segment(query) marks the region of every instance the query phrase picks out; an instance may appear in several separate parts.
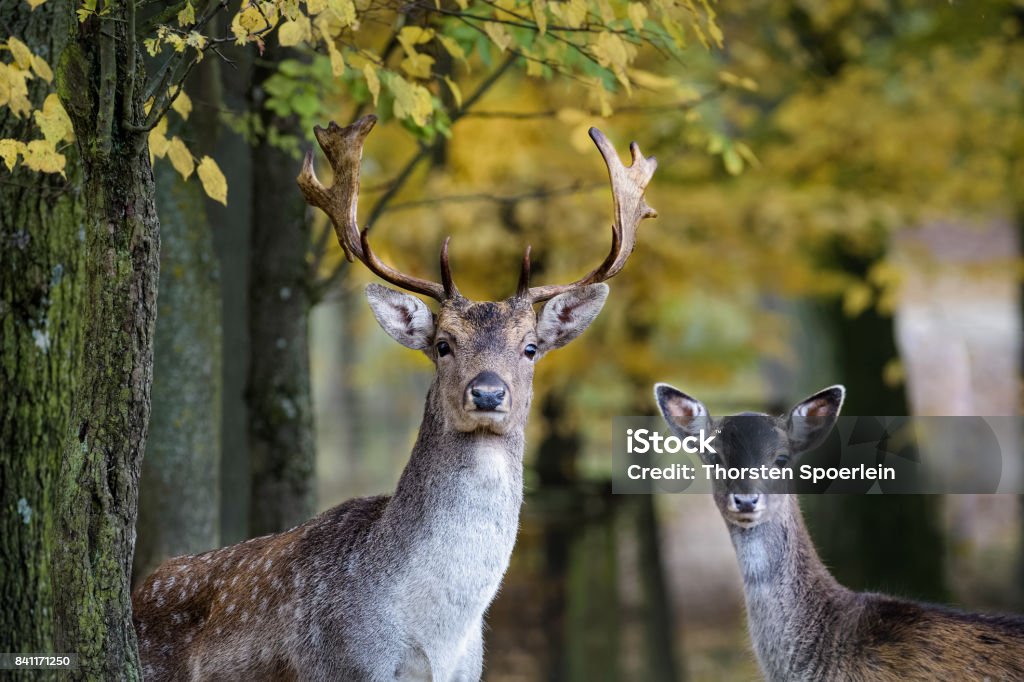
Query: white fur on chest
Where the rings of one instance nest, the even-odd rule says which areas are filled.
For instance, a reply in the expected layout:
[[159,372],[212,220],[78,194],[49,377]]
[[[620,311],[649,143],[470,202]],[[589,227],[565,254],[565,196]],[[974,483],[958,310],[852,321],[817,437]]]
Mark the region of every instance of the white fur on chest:
[[449,483],[448,504],[432,510],[397,588],[397,611],[402,614],[406,631],[427,654],[435,671],[440,672],[455,664],[444,652],[453,653],[479,635],[485,610],[496,594],[508,564],[515,541],[522,496],[521,474],[512,471],[512,459],[504,448],[481,443],[465,466]]

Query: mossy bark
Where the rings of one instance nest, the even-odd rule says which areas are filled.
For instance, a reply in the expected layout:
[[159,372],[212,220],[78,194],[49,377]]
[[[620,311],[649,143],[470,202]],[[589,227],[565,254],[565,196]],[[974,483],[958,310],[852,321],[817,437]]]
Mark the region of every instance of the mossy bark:
[[[314,483],[315,457],[309,372],[308,327],[311,306],[307,257],[309,238],[305,205],[294,183],[300,167],[299,160],[271,144],[264,136],[253,151],[253,220],[251,238],[249,303],[250,359],[247,394],[252,485],[250,508],[250,534],[255,535],[283,531],[309,518],[315,510]],[[252,107],[264,113],[264,128],[299,134],[294,121],[280,119],[262,108],[262,81],[272,73],[276,64],[268,62],[255,68]]]
[[[17,168],[0,182],[0,652],[57,652],[54,637],[54,590],[52,552],[59,540],[54,522],[55,492],[63,442],[71,424],[71,402],[78,391],[83,318],[84,209],[80,202],[81,174],[75,149],[68,149],[66,178]],[[60,3],[47,3],[31,11],[26,3],[7,3],[0,10],[3,27],[49,61],[64,49],[69,25]],[[0,138],[29,139],[33,136],[31,119],[15,117],[7,107],[0,108]],[[42,102],[47,86],[38,79],[30,83],[32,102]],[[26,673],[13,679],[40,679],[40,673]]]
[[203,189],[194,180],[184,181],[168,163],[155,168],[157,199],[161,222],[161,262],[160,293],[154,346],[154,378],[152,390],[152,415],[141,478],[134,573],[135,582],[146,576],[167,557],[215,548],[219,544],[220,468],[221,333],[219,287],[210,226],[205,214]]
[[[78,23],[74,15],[77,5],[66,0],[56,0],[70,21],[70,40],[56,64],[57,92],[72,121],[83,172],[84,215],[80,225],[84,237],[78,356],[78,389],[71,402],[70,428],[65,435],[54,491],[55,538],[51,568],[54,597],[56,651],[78,653],[80,667],[74,679],[140,679],[137,648],[131,621],[130,584],[140,467],[148,429],[154,327],[159,266],[159,230],[152,173],[144,133],[129,131],[124,123],[126,99],[136,112],[141,111],[142,69],[129,70],[128,64],[142,65],[133,36],[128,36],[127,5],[110,4],[110,14]],[[130,98],[126,98],[127,85],[138,82]]]

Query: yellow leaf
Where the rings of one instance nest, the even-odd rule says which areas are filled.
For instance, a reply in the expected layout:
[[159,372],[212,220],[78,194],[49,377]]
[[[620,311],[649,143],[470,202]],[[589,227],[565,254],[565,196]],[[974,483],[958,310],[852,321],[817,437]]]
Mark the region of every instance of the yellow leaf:
[[724,149],[722,156],[724,165],[726,170],[729,174],[734,176],[739,175],[742,171],[744,166],[743,161],[734,146],[730,145]]
[[628,73],[633,83],[643,88],[654,90],[663,90],[670,89],[676,86],[676,81],[672,78],[659,75],[651,72],[638,69],[631,69]]
[[431,68],[434,62],[434,58],[428,55],[418,53],[414,53],[401,61],[400,66],[406,73],[415,78],[426,79],[430,77],[431,73]]
[[504,52],[512,42],[512,38],[508,33],[504,25],[493,22],[486,22],[484,25],[485,32],[494,44],[498,47],[500,51]]
[[377,106],[380,90],[380,80],[375,66],[371,63],[367,62],[362,69],[367,85],[369,91],[373,99],[374,105]]
[[399,32],[397,38],[399,42],[403,47],[407,54],[415,53],[414,46],[418,44],[423,44],[428,42],[434,37],[434,33],[433,29],[414,26],[405,26]]
[[461,46],[451,37],[446,35],[438,35],[437,37],[440,43],[449,54],[453,58],[461,61],[468,66],[468,61],[465,53]]
[[177,18],[179,25],[185,27],[190,26],[195,23],[195,17],[194,8],[190,1],[188,1],[183,9],[178,13]]
[[28,4],[30,5],[30,9],[33,10],[37,7],[44,3],[47,0],[27,0]]
[[73,129],[72,124],[58,97],[55,93],[50,93],[46,98],[41,109],[34,111],[34,118],[45,139],[54,145],[62,141],[71,141],[73,137]]
[[31,103],[28,98],[27,81],[30,73],[19,68],[14,64],[0,63],[0,107],[7,105],[18,118],[30,112],[32,108]]
[[170,141],[167,153],[173,167],[184,179],[188,179],[194,170],[194,162],[191,154],[183,142],[179,137],[174,136]]
[[148,143],[151,165],[154,158],[163,158],[167,153],[170,143],[166,137],[167,125],[167,120],[164,116],[148,134]]
[[55,146],[46,140],[33,140],[26,145],[24,152],[24,162],[26,167],[36,171],[48,173],[60,173],[63,177],[66,160],[64,156],[56,151]]
[[33,55],[30,49],[22,42],[16,38],[10,37],[6,43],[11,52],[17,65],[23,70],[27,70],[31,68]]
[[460,89],[456,83],[452,79],[445,75],[444,79],[455,101],[456,107],[461,109],[462,105],[462,94]]
[[460,9],[464,11],[468,8],[468,0],[456,0],[456,2]]
[[306,3],[307,11],[309,15],[314,16],[324,11],[328,6],[327,0],[307,0]]
[[36,55],[32,55],[32,69],[36,74],[39,77],[49,83],[51,83],[53,79],[53,73],[46,61]]
[[172,103],[172,108],[183,120],[187,120],[192,110],[192,102],[186,93],[182,90],[180,90]]
[[427,89],[417,84],[408,82],[398,74],[390,74],[387,84],[395,98],[393,106],[395,116],[400,119],[412,119],[418,126],[425,126],[430,116],[433,112],[433,105],[430,93]]
[[197,174],[205,192],[210,198],[227,206],[227,184],[224,176],[216,162],[208,156],[204,156],[201,160],[197,168]]
[[19,154],[25,154],[25,143],[21,141],[13,139],[0,139],[0,159],[2,159],[8,170],[12,170],[17,162]]
[[640,2],[630,2],[628,8],[628,16],[635,30],[639,31],[642,30],[644,22],[648,16],[648,12],[646,6]]
[[342,76],[344,74],[346,66],[342,54],[334,44],[333,40],[327,40],[326,42],[333,76],[338,77]]
[[328,7],[342,25],[342,27],[352,26],[356,26],[356,8],[353,0],[328,0]]
[[858,282],[849,287],[844,294],[843,303],[843,309],[845,314],[849,317],[856,317],[870,306],[872,299],[872,290],[865,284]]
[[301,16],[295,20],[288,21],[281,25],[278,31],[278,40],[280,45],[284,47],[297,45],[311,38],[311,29],[308,17]]
[[633,46],[626,44],[617,34],[602,32],[591,49],[594,55],[602,66],[608,66],[624,68],[635,53],[635,48],[630,50]]
[[539,34],[543,36],[545,34],[547,26],[546,0],[532,0],[531,5],[534,19],[537,25]]

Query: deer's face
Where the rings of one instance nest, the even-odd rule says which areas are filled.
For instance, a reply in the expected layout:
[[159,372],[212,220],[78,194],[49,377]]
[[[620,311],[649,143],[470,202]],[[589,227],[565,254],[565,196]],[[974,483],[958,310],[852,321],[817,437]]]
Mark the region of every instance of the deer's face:
[[[745,413],[713,421],[703,403],[666,384],[658,384],[655,388],[655,396],[663,415],[672,431],[681,437],[694,435],[702,429],[716,432],[714,444],[716,453],[701,453],[705,464],[717,465],[729,470],[745,470],[793,466],[799,456],[821,444],[831,431],[838,417],[846,391],[842,386],[830,387],[798,403],[783,418],[757,413]],[[716,505],[728,524],[744,529],[751,528],[771,519],[784,508],[784,496],[763,492],[771,482],[746,478],[734,480],[713,479],[712,486]]]
[[538,314],[526,299],[511,298],[501,302],[473,302],[463,298],[450,299],[443,302],[437,315],[432,314],[420,299],[379,285],[368,285],[367,296],[378,322],[394,338],[405,346],[423,351],[436,364],[436,375],[431,391],[434,402],[450,429],[464,432],[483,431],[501,434],[525,424],[530,404],[535,363],[547,352],[566,344],[585,330],[601,310],[608,291],[606,284],[585,286],[551,299]]

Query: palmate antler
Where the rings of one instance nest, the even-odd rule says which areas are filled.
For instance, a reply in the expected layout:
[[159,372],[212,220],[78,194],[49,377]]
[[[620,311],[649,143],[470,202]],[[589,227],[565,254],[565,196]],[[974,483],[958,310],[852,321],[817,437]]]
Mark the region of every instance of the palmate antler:
[[[308,152],[297,181],[308,203],[321,209],[330,217],[340,244],[349,260],[357,259],[379,277],[405,290],[429,296],[439,301],[462,297],[452,279],[448,259],[448,238],[442,245],[440,260],[442,282],[438,283],[404,274],[382,262],[372,251],[368,242],[368,231],[358,229],[357,212],[360,160],[365,139],[376,123],[377,117],[368,114],[343,129],[332,121],[327,128],[315,127],[314,133],[334,172],[334,182],[328,189],[317,179],[313,167],[313,151]],[[591,127],[590,134],[608,166],[615,211],[610,252],[603,262],[588,275],[570,284],[530,287],[530,246],[526,249],[516,296],[537,303],[576,288],[605,281],[620,272],[635,247],[639,224],[643,219],[657,217],[656,211],[646,204],[643,194],[658,164],[653,157],[643,157],[636,142],[630,145],[632,164],[627,167],[622,164],[613,146],[599,130]]]

